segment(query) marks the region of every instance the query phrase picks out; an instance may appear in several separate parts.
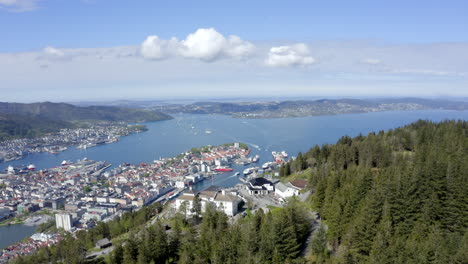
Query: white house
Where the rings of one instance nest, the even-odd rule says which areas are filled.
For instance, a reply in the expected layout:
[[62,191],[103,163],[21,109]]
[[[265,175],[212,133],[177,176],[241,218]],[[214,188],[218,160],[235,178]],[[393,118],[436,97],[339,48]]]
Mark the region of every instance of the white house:
[[176,210],[180,210],[180,209],[185,202],[186,205],[186,211],[187,215],[188,215],[192,214],[193,202],[196,196],[196,195],[192,190],[188,190],[184,192],[183,195],[177,197],[175,202]]
[[240,200],[238,197],[227,193],[223,190],[222,189],[221,193],[218,193],[215,198],[214,201],[215,204],[217,209],[224,211],[225,214],[229,216],[233,216],[237,214],[238,210],[238,207]]
[[[199,197],[201,201],[201,211],[205,212],[208,203],[214,204],[216,208],[223,211],[226,215],[230,216],[234,216],[238,211],[238,206],[240,202],[240,198],[235,195],[226,192],[222,190],[215,186],[212,186],[207,189],[199,193]],[[176,210],[180,210],[181,207],[184,202],[186,203],[186,210],[187,215],[193,214],[192,209],[196,194],[189,190],[182,195],[176,198]]]
[[284,184],[281,182],[280,182],[276,184],[275,189],[275,194],[280,197],[284,199],[289,198],[287,197],[298,196],[300,193],[300,189],[296,187],[289,183]]

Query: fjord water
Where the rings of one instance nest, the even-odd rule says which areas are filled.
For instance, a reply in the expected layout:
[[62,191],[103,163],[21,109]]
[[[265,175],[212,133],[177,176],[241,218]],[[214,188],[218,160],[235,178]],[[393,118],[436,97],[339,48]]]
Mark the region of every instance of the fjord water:
[[17,224],[19,225],[4,226],[0,227],[0,250],[21,240],[34,234],[35,228],[36,227],[31,226],[21,225]]
[[[67,150],[56,155],[44,153],[30,155],[21,160],[0,164],[0,169],[4,170],[9,165],[17,166],[22,165],[35,164],[38,169],[45,169],[60,165],[62,160],[76,161],[85,157],[95,160],[104,160],[116,166],[125,162],[136,164],[143,162],[150,162],[161,157],[171,157],[195,147],[207,145],[216,145],[232,142],[245,142],[252,148],[252,155],[258,154],[262,157],[258,165],[272,160],[271,151],[287,151],[290,156],[295,156],[299,152],[305,152],[316,144],[334,143],[342,136],[347,135],[352,136],[396,128],[421,119],[436,121],[442,121],[446,119],[468,120],[468,111],[430,111],[409,111],[387,112],[294,118],[266,119],[238,119],[220,115],[194,115],[180,114],[171,120],[147,123],[148,131],[121,138],[119,142],[95,147],[84,150],[71,147]],[[0,227],[1,248],[32,234],[34,230],[29,227],[19,225],[15,227]],[[195,189],[203,189],[211,185],[226,187],[232,186],[240,182],[238,177],[234,176],[234,172],[215,175],[212,180],[206,180],[198,185]],[[234,165],[235,171],[241,171],[246,167]],[[22,232],[9,232],[16,228]]]
[[252,148],[252,154],[259,154],[261,158],[260,163],[272,160],[271,151],[287,151],[291,156],[295,156],[299,152],[305,152],[316,144],[334,143],[342,136],[347,135],[352,136],[396,128],[421,119],[436,121],[442,121],[446,119],[468,120],[468,111],[429,110],[427,111],[401,111],[323,116],[316,116],[295,118],[255,119],[238,119],[222,115],[200,115],[178,114],[171,120],[147,123],[148,131],[134,134],[121,138],[119,142],[85,149],[79,149],[72,147],[65,151],[57,154],[43,153],[29,155],[20,160],[0,164],[0,169],[5,170],[8,165],[18,166],[22,165],[35,164],[38,169],[45,169],[60,165],[63,160],[74,161],[86,157],[93,160],[102,160],[110,163],[114,166],[127,162],[133,164],[137,164],[141,162],[150,162],[161,157],[173,157],[192,148],[207,145],[216,145],[232,142],[245,142]]

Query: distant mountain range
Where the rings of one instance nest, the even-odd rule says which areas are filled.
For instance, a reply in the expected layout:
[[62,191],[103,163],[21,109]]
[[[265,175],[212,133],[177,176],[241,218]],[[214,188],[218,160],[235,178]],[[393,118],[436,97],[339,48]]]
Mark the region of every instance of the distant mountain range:
[[54,132],[62,128],[74,127],[77,123],[88,122],[101,122],[105,121],[114,122],[141,122],[165,120],[173,118],[170,115],[148,109],[141,109],[106,106],[96,106],[80,107],[69,104],[61,103],[50,103],[50,102],[26,104],[18,103],[6,103],[0,102],[0,140],[19,137],[31,137],[40,135],[45,133]]
[[310,100],[286,101],[254,102],[201,102],[183,105],[179,104],[166,105],[162,108],[165,113],[171,113],[214,114],[225,114],[243,118],[265,118],[294,117],[318,115],[331,115],[351,113],[360,113],[389,111],[414,110],[435,109],[458,110],[468,110],[468,102],[463,102],[444,100],[435,100],[415,98],[399,98],[395,99],[370,99],[366,100],[356,99],[332,99]]

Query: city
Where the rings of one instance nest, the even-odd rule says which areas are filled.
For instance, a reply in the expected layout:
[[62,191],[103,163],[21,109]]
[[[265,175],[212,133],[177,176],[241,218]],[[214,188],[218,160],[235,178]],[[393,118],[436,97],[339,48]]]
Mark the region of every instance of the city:
[[[64,162],[59,166],[45,170],[35,171],[31,169],[27,171],[9,170],[7,174],[0,174],[0,218],[5,223],[15,223],[19,218],[37,224],[55,219],[56,229],[72,232],[92,228],[100,221],[109,221],[125,212],[137,210],[154,202],[165,204],[175,199],[175,203],[169,207],[177,211],[181,210],[182,204],[186,202],[184,208],[189,214],[196,194],[191,188],[199,182],[210,179],[214,174],[230,172],[229,164],[257,160],[249,157],[250,149],[243,143],[233,143],[219,146],[207,146],[196,148],[172,158],[165,158],[149,164],[141,163],[137,165],[123,164],[115,168],[107,170],[112,165],[105,162],[89,160],[85,158],[76,162]],[[285,185],[271,178],[274,173],[270,168],[277,161],[265,163],[264,170],[252,166],[253,174],[244,180],[246,184],[225,189],[213,186],[201,192],[203,211],[207,203],[212,202],[229,216],[235,216],[238,212],[240,203],[251,202],[258,205],[253,207],[267,209],[269,205],[281,206],[281,200],[295,195],[300,196],[299,191],[305,188],[307,184],[303,182],[289,183]],[[60,233],[36,234],[25,242],[14,245],[3,250],[0,260],[7,260],[19,255],[29,254],[39,247],[57,243],[61,238]],[[271,181],[255,177],[258,170],[262,173],[269,172]],[[274,183],[279,187],[275,195]],[[273,156],[274,160],[279,157]]]
[[118,123],[107,123],[95,124],[88,128],[62,129],[58,132],[36,138],[23,138],[7,140],[0,142],[0,162],[6,162],[19,159],[26,155],[35,153],[48,152],[52,154],[56,154],[67,149],[68,147],[73,146],[84,149],[98,145],[103,144],[113,143],[118,141],[119,137],[126,136],[132,133],[144,131],[146,127],[142,126],[128,125],[122,122]]

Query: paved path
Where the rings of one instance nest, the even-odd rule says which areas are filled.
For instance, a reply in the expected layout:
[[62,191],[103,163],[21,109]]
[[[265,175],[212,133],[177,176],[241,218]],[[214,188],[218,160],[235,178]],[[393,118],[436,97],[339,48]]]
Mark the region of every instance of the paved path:
[[311,231],[308,238],[303,246],[301,251],[300,256],[307,256],[310,252],[310,243],[312,240],[316,232],[320,226],[321,224],[321,220],[318,216],[317,212],[312,212],[312,216],[313,216],[310,222],[311,224]]
[[111,246],[111,247],[106,248],[98,252],[94,252],[90,254],[89,254],[85,257],[88,259],[98,258],[97,257],[106,255],[113,251],[114,247],[115,246]]

